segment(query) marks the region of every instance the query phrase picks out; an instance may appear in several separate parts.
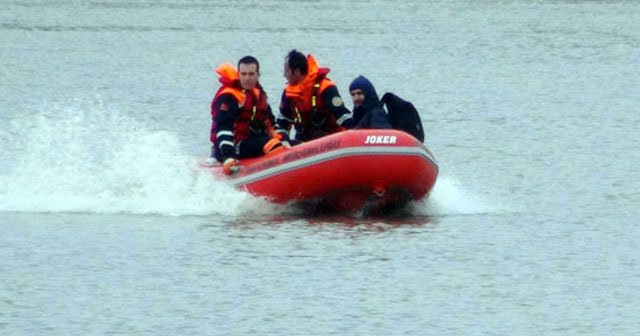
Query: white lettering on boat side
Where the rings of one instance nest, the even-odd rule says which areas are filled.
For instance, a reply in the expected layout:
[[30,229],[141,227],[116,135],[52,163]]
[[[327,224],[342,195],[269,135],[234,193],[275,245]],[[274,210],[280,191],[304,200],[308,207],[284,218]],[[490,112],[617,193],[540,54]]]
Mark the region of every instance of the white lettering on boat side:
[[368,135],[364,143],[367,144],[396,144],[397,137],[395,136],[386,136],[372,135]]

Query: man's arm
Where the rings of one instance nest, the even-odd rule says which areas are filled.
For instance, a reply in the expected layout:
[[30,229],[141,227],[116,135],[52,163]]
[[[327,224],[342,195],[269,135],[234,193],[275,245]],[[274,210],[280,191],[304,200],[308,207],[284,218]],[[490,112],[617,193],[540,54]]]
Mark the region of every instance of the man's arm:
[[217,103],[218,113],[215,120],[216,127],[211,131],[216,133],[216,141],[214,145],[217,147],[223,162],[228,158],[235,158],[237,157],[234,139],[234,125],[239,113],[239,108],[238,103],[231,94],[226,94],[221,96]]
[[355,123],[352,117],[351,113],[346,107],[340,95],[336,86],[329,86],[322,92],[321,97],[323,101],[325,107],[331,112],[335,119],[338,125],[345,128],[350,129],[354,127]]
[[284,140],[289,140],[289,133],[291,126],[294,122],[294,118],[292,118],[290,100],[286,97],[286,93],[283,91],[281,98],[281,102],[279,108],[280,112],[276,120],[276,132],[282,135]]

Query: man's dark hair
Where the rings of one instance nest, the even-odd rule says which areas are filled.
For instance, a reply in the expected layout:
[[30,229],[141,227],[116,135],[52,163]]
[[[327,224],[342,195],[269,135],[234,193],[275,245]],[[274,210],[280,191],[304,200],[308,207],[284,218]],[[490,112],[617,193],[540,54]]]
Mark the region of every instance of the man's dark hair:
[[297,49],[293,49],[287,54],[288,64],[291,71],[300,70],[301,75],[306,75],[308,71],[308,65],[306,56],[302,53],[296,50]]
[[255,64],[256,66],[256,70],[259,75],[260,71],[260,65],[258,61],[255,57],[249,55],[241,58],[238,62],[238,69],[239,71],[240,64]]

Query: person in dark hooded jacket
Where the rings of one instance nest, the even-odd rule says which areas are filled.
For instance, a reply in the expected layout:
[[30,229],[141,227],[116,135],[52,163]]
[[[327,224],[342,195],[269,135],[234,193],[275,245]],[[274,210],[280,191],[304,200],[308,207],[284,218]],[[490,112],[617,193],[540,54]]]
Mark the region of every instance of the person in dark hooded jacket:
[[420,115],[414,105],[410,102],[405,100],[390,92],[386,92],[381,98],[379,98],[373,85],[365,76],[359,76],[350,83],[349,90],[354,104],[353,115],[353,119],[357,126],[354,128],[369,129],[395,129],[400,130],[412,135],[421,142],[424,142],[424,131]]
[[372,83],[365,77],[361,75],[352,81],[349,87],[349,91],[351,95],[354,104],[353,113],[353,118],[357,128],[366,129],[388,129],[392,128],[388,114],[385,110],[380,100]]

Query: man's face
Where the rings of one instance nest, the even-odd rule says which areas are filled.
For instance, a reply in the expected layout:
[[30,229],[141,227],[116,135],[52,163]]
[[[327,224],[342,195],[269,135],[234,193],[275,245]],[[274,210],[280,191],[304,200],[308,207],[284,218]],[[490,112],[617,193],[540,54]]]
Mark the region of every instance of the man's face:
[[354,107],[360,107],[364,103],[365,97],[365,93],[360,89],[355,89],[350,92],[353,102]]
[[289,84],[294,85],[298,84],[302,79],[303,77],[300,72],[299,70],[293,71],[292,70],[289,66],[289,59],[287,58],[285,59],[284,68],[284,76]]
[[259,79],[259,75],[256,64],[249,64],[239,63],[239,76],[241,87],[246,90],[252,90],[257,84]]

